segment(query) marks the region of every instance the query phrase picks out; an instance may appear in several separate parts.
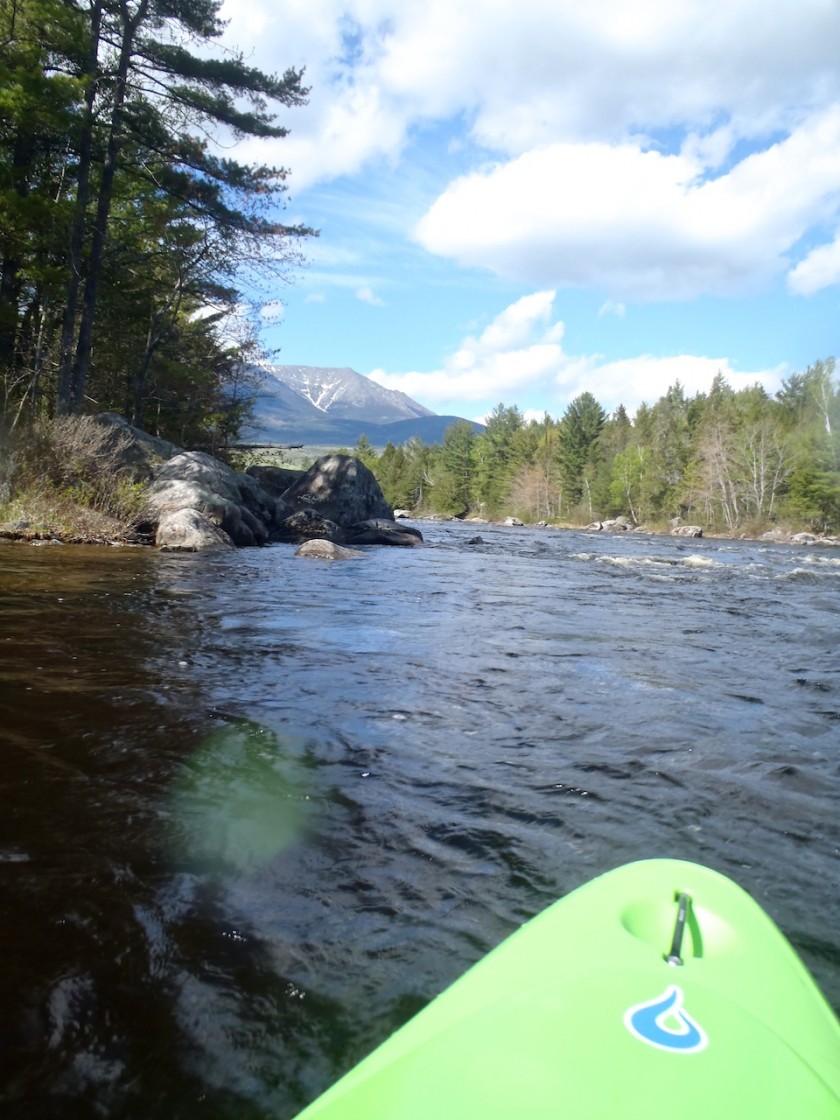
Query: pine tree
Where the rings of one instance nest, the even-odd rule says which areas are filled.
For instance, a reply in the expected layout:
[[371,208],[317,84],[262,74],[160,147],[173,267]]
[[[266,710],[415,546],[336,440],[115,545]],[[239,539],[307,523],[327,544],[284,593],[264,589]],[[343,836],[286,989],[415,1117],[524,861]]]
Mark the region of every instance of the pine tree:
[[606,421],[606,413],[591,393],[585,392],[572,401],[567,408],[561,421],[558,455],[565,508],[573,508],[580,503],[584,495],[585,483],[585,470]]

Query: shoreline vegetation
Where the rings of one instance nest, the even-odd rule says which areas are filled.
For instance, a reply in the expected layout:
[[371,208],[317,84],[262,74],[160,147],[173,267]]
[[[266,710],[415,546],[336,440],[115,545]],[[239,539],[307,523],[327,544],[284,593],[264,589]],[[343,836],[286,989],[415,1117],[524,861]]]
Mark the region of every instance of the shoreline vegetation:
[[[36,544],[59,543],[151,546],[154,542],[154,527],[150,524],[148,464],[141,469],[132,457],[131,437],[91,416],[51,419],[20,429],[0,444],[0,539]],[[373,471],[397,518],[422,521],[449,520],[476,526],[489,525],[537,527],[543,529],[622,533],[627,532],[730,539],[758,539],[816,545],[840,545],[840,537],[827,526],[822,529],[790,519],[753,519],[749,524],[729,526],[682,516],[686,512],[696,513],[696,508],[643,522],[612,505],[595,513],[589,503],[579,502],[569,517],[531,517],[516,499],[515,481],[495,510],[468,508],[457,512],[439,506],[439,495],[451,495],[453,482],[447,479],[446,444],[427,448],[412,441],[400,448],[386,447],[380,454],[362,437],[351,453]],[[401,506],[393,498],[412,494],[395,484],[393,466],[413,454],[421,467],[418,487],[421,503]],[[159,462],[178,450],[174,444],[141,434],[160,449]],[[471,449],[485,437],[471,435]],[[528,430],[524,423],[512,427],[514,433]],[[465,435],[456,423],[453,437]],[[234,450],[221,458],[237,457]],[[303,474],[305,462],[294,472]],[[512,409],[501,414],[509,420]]]
[[[278,221],[287,204],[288,168],[240,163],[212,142],[220,127],[232,141],[286,137],[288,119],[309,97],[300,69],[271,76],[249,66],[244,54],[222,50],[222,0],[76,6],[57,0],[0,0],[0,65],[4,112],[0,143],[0,515],[6,535],[66,541],[148,543],[145,479],[117,465],[86,425],[92,412],[117,414],[154,439],[213,455],[241,469],[236,448],[254,407],[253,361],[265,355],[259,343],[262,301],[290,280],[315,229]],[[631,417],[621,404],[609,415],[589,391],[571,400],[561,418],[528,419],[517,407],[499,403],[478,434],[466,419],[450,425],[439,445],[425,446],[418,438],[376,449],[362,433],[352,454],[374,473],[389,506],[434,515],[584,528],[598,523],[668,531],[675,521],[729,538],[804,531],[821,540],[840,534],[840,390],[832,357],[788,377],[774,397],[758,384],[735,391],[719,373],[708,391],[689,396],[678,382]]]

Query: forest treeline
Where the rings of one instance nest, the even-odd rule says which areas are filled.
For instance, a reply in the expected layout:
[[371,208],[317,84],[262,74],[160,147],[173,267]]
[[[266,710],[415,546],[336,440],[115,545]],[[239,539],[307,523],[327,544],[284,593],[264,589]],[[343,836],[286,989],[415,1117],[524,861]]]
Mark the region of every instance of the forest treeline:
[[589,391],[572,400],[559,421],[548,416],[527,422],[518,407],[498,404],[479,434],[467,420],[449,426],[441,444],[427,447],[415,438],[399,448],[389,443],[379,455],[363,437],[354,452],[373,469],[391,505],[420,512],[495,517],[512,514],[528,521],[583,523],[623,515],[633,524],[656,526],[677,517],[725,532],[751,532],[774,525],[806,526],[820,534],[840,531],[840,389],[831,358],[787,378],[773,397],[758,384],[735,392],[719,373],[709,392],[688,396],[678,382],[653,405],[642,404],[632,419],[622,406],[609,416]]
[[266,75],[221,46],[220,0],[0,0],[0,405],[7,430],[46,417],[115,410],[143,428],[185,444],[221,444],[236,431],[249,402],[248,386],[239,385],[253,338],[241,313],[238,336],[228,326],[245,303],[240,288],[281,281],[297,262],[300,240],[314,231],[276,222],[288,176],[286,169],[242,164],[220,153],[240,138],[285,136],[275,112],[306,103],[302,72],[290,69],[280,76]]

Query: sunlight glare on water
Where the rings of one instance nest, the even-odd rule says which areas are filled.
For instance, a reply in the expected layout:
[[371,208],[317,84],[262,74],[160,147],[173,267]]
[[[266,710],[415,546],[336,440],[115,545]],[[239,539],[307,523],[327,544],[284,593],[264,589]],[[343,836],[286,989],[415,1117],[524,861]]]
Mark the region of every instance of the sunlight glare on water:
[[171,811],[175,854],[189,866],[226,873],[251,871],[265,864],[295,842],[305,839],[309,795],[306,774],[297,773],[287,743],[271,729],[243,721],[237,725],[212,732],[182,765],[171,791]]

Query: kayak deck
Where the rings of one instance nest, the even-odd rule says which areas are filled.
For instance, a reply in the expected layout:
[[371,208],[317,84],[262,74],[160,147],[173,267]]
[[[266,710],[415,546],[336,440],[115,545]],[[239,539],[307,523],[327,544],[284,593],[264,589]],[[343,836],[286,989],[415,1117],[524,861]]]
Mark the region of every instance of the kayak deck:
[[794,950],[763,910],[735,883],[708,868],[674,860],[649,860],[611,871],[558,901],[511,936],[305,1110],[299,1120],[427,1120],[451,1116],[463,1120],[540,1120],[544,1118],[707,1117],[716,1109],[721,1116],[840,1118],[840,1025]]

